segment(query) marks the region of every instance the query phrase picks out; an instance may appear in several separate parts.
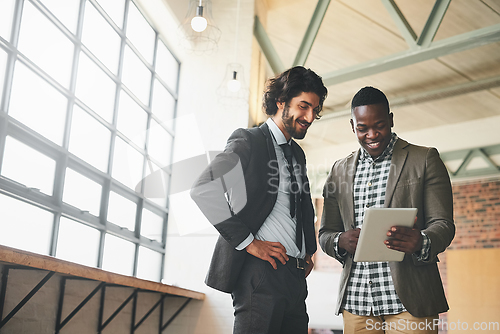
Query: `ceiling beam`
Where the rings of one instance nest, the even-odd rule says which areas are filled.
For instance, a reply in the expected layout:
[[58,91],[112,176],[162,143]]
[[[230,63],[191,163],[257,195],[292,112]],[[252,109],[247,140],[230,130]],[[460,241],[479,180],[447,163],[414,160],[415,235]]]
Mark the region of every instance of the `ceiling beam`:
[[303,66],[305,63],[315,40],[318,32],[327,10],[331,0],[318,0],[317,5],[304,36],[301,44],[295,58],[293,65],[298,67],[298,65]]
[[414,31],[402,13],[397,5],[394,0],[381,0],[383,4],[386,8],[396,25],[404,39],[411,49],[416,47],[416,43],[417,37]]
[[[489,156],[500,154],[500,144],[484,147],[478,147],[470,149],[466,149],[442,153],[439,154],[445,164],[450,161],[457,160],[462,162],[456,171],[452,171],[447,167],[448,170],[452,179],[456,178],[485,176],[500,175],[500,167]],[[479,158],[485,163],[486,167],[476,168],[468,168],[474,158]]]
[[[405,96],[391,98],[389,99],[391,109],[408,105],[415,105],[420,103],[424,103],[466,94],[490,89],[500,87],[500,76],[497,76],[488,78],[449,86],[442,88],[429,90]],[[318,121],[322,122],[327,120],[346,116],[350,116],[350,109],[342,109],[338,109],[324,114],[322,118]],[[329,107],[324,107],[323,110],[327,111]]]
[[278,54],[274,48],[269,38],[265,29],[257,16],[255,16],[254,23],[254,35],[271,68],[275,74],[279,74],[285,70],[285,68]]
[[428,60],[454,53],[478,47],[500,41],[500,24],[496,24],[488,27],[476,30],[431,43],[429,47],[409,50],[361,63],[354,66],[331,72],[322,75],[324,84],[329,86],[395,69]]
[[417,41],[417,45],[424,47],[428,47],[432,42],[447,10],[451,1],[452,0],[436,0],[432,10],[422,31]]

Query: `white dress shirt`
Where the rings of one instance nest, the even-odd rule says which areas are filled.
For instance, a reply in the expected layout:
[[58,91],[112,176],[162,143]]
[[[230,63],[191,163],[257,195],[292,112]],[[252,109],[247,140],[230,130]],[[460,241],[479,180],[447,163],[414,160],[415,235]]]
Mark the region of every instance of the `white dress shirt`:
[[[239,245],[235,249],[242,250],[250,244],[255,238],[264,241],[279,242],[285,247],[287,255],[298,258],[305,258],[305,240],[302,236],[302,251],[300,251],[295,243],[296,227],[296,217],[292,218],[290,214],[290,201],[289,197],[290,185],[290,174],[287,168],[287,162],[282,149],[279,145],[287,143],[285,136],[270,117],[265,123],[268,125],[273,138],[273,143],[277,158],[279,175],[279,183],[277,200],[273,209],[255,236],[251,234]],[[300,188],[302,185],[300,171],[300,167],[293,156],[293,162],[296,180]]]

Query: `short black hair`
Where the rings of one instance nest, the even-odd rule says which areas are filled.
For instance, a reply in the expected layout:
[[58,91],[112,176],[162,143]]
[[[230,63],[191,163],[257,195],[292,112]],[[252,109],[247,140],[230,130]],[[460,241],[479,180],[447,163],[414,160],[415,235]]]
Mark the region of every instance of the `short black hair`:
[[376,88],[370,86],[366,86],[359,90],[354,96],[351,103],[351,114],[355,107],[377,104],[382,104],[386,107],[388,115],[390,111],[388,99],[382,91]]
[[310,69],[307,69],[301,66],[295,66],[280,74],[275,77],[268,80],[263,97],[263,109],[266,114],[270,116],[275,115],[278,109],[276,102],[283,102],[288,103],[293,98],[299,95],[303,92],[311,92],[317,94],[320,100],[318,109],[316,113],[316,118],[320,118],[320,112],[322,111],[323,103],[327,95],[327,89],[324,85],[320,76]]

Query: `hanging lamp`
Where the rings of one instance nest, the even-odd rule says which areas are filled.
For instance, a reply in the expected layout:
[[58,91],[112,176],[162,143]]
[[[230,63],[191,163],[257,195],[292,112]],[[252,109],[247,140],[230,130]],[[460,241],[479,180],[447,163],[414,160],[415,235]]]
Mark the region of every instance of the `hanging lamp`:
[[212,16],[212,4],[211,0],[190,0],[188,11],[185,18],[178,28],[180,35],[181,46],[189,52],[198,53],[196,54],[210,53],[216,50],[221,34],[220,30],[215,23]]
[[220,103],[227,106],[243,106],[248,103],[249,91],[244,78],[244,69],[242,65],[236,62],[237,58],[238,46],[239,20],[240,4],[240,0],[237,1],[235,44],[233,58],[233,62],[228,64],[226,68],[226,72],[223,80],[217,91]]

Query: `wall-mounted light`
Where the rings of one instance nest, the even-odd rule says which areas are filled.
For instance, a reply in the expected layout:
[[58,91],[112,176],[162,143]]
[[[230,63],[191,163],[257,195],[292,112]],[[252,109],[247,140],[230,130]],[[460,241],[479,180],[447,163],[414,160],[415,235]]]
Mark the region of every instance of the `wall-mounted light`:
[[188,51],[201,54],[211,52],[217,49],[217,44],[221,35],[220,29],[216,25],[213,19],[211,10],[212,4],[211,0],[190,0],[187,14],[178,29],[180,36],[181,45]]

